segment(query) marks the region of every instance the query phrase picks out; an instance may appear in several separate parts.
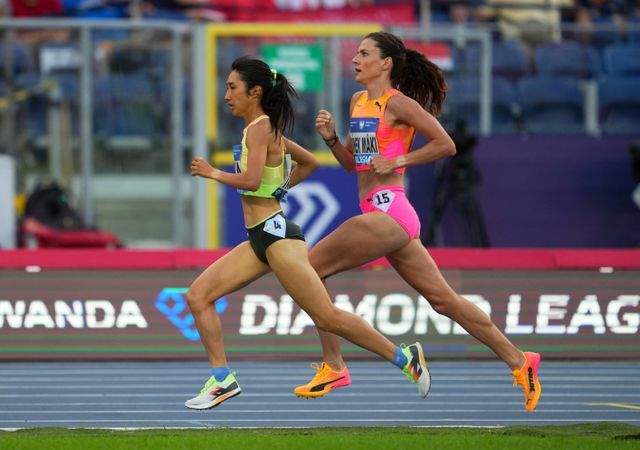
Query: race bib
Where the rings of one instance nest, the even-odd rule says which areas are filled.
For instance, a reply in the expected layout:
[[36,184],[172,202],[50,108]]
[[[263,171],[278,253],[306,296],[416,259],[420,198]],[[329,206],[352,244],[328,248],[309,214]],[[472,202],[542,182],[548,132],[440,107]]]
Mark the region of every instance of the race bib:
[[292,162],[291,155],[287,153],[284,155],[283,170],[284,181],[272,194],[275,198],[281,202],[286,202],[288,193],[291,175],[292,169]]
[[[234,167],[235,173],[241,173],[240,161],[242,150],[242,145],[234,144],[233,143],[232,147],[234,162]],[[246,190],[240,189],[236,189],[238,193],[242,194],[242,193],[246,192]]]
[[372,198],[372,202],[375,207],[381,210],[386,213],[393,202],[395,197],[395,193],[390,190],[382,190],[375,193]]
[[376,134],[379,123],[379,118],[352,118],[350,122],[350,133],[355,161],[357,167],[368,166],[372,157],[379,155],[379,148]]
[[286,222],[285,218],[280,215],[277,215],[272,218],[268,219],[265,223],[263,230],[264,231],[271,234],[279,237],[284,238],[286,233]]

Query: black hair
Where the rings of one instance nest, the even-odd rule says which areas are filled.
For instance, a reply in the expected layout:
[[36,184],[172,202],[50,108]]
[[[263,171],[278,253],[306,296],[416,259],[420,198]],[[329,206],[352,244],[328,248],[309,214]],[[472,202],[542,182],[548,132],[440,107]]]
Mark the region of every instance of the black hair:
[[381,31],[368,34],[365,39],[373,39],[379,49],[382,58],[392,57],[393,66],[390,77],[393,86],[417,102],[425,109],[437,117],[441,113],[441,108],[447,93],[447,85],[443,71],[434,63],[425,57],[421,52],[411,49],[407,49],[401,39],[391,33]]
[[255,86],[261,86],[263,93],[261,100],[261,106],[265,113],[269,116],[271,125],[276,134],[283,134],[293,128],[294,122],[294,113],[291,101],[291,97],[298,97],[298,95],[293,87],[284,75],[278,72],[272,71],[270,67],[263,61],[246,56],[234,60],[231,69],[239,74],[239,76],[245,84],[247,93]]

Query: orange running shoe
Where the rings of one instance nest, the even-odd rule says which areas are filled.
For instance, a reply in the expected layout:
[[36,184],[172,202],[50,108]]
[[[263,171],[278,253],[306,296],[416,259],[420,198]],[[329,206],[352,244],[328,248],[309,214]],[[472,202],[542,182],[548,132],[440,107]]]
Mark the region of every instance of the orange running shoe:
[[311,365],[317,372],[313,379],[306,385],[295,387],[294,394],[299,397],[308,398],[314,398],[322,396],[328,393],[335,388],[351,385],[350,375],[346,367],[340,371],[335,371],[327,364],[323,362],[322,364],[312,363]]
[[525,394],[525,407],[528,412],[532,412],[536,407],[541,394],[541,386],[538,377],[538,370],[541,358],[540,354],[531,352],[524,352],[525,362],[521,368],[513,370],[512,374],[514,377],[514,387],[519,384],[522,388]]

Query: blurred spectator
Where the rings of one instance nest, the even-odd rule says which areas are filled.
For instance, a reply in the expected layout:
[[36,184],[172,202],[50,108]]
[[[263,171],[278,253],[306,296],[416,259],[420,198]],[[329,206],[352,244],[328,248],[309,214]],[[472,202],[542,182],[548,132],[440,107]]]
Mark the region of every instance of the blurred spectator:
[[534,47],[552,42],[557,42],[561,40],[561,8],[573,6],[573,0],[487,0],[486,5],[477,9],[476,13],[479,20],[496,20],[503,40],[513,39],[520,42],[531,50]]
[[[60,0],[11,0],[8,2],[3,2],[2,15],[6,14],[12,17],[26,18],[49,17],[62,15],[63,10],[63,6]],[[65,41],[69,36],[68,30],[59,30],[51,29],[47,30],[29,29],[23,29],[15,32],[16,39],[27,44],[36,44],[42,42],[54,42]],[[10,7],[8,12],[4,6],[8,4]]]
[[219,22],[227,21],[227,17],[225,13],[214,8],[214,3],[210,0],[149,0],[144,2],[143,7],[143,17],[147,19],[157,19],[202,21]]
[[[127,18],[130,0],[62,0],[64,7],[64,14],[69,17],[74,17],[86,19],[101,19],[106,20]],[[127,30],[121,29],[95,29],[91,34],[95,49],[95,54],[97,67],[102,71],[109,63],[110,56],[113,50],[113,46],[119,41],[127,39],[131,33]],[[55,53],[58,49],[50,49]],[[58,51],[65,52],[65,48]]]
[[[615,28],[612,34],[624,35],[626,26],[626,18],[634,13],[637,2],[633,0],[576,0],[576,9],[575,20],[581,29],[580,38],[585,41],[589,42],[593,39],[594,29],[598,24],[611,26]],[[607,30],[602,30],[603,34]]]
[[287,10],[300,11],[322,9],[320,8],[329,9],[339,9],[347,7],[356,7],[374,4],[374,0],[274,0],[275,7],[280,10]]
[[[274,0],[197,0],[189,5],[188,0],[170,0],[179,3],[184,2],[183,6],[190,10],[195,9],[195,14],[199,14],[199,20],[218,21],[246,21],[244,22],[254,21],[254,17],[261,14],[274,11]],[[156,0],[144,0],[148,2],[153,2]],[[200,1],[203,3],[195,3]],[[200,13],[205,13],[204,16]],[[201,10],[206,9],[206,11]]]
[[576,7],[577,13],[576,17],[578,20],[584,17],[587,20],[600,15],[609,15],[623,17],[632,13],[634,9],[634,0],[576,0]]
[[432,2],[430,12],[432,22],[448,23],[452,23],[455,25],[467,25],[470,23],[475,21],[474,10],[478,5],[478,2],[473,0],[438,0]]
[[[10,0],[11,11],[9,16],[16,17],[47,17],[58,16],[92,18],[122,18],[128,16],[127,10],[131,1],[129,0]],[[0,0],[0,9],[4,12],[3,4],[6,4],[6,0]]]
[[23,18],[56,16],[61,15],[63,8],[62,4],[60,0],[11,0],[10,4],[11,6],[11,16]]
[[64,7],[64,12],[66,16],[86,18],[97,18],[108,19],[123,18],[128,16],[127,9],[129,2],[124,0],[62,0]]
[[449,8],[449,16],[452,23],[458,25],[467,24],[474,19],[472,9],[468,3],[458,2],[453,2]]

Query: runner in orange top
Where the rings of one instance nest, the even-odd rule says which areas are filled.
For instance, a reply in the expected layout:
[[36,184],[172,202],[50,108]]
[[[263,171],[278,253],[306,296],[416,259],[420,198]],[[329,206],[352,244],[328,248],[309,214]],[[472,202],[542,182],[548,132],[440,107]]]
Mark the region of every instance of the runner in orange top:
[[[352,111],[351,130],[350,134],[357,171],[370,171],[369,161],[372,156],[380,155],[388,159],[406,155],[411,147],[415,134],[415,129],[411,127],[403,128],[395,128],[385,120],[385,114],[388,102],[395,95],[402,93],[395,89],[390,89],[381,98],[370,100],[367,91],[360,95]],[[394,171],[401,174],[405,172],[405,167],[398,167]]]
[[[456,146],[437,120],[447,89],[442,71],[417,51],[406,48],[401,40],[388,32],[376,32],[365,37],[352,61],[355,69],[355,80],[364,86],[365,90],[354,94],[351,101],[350,132],[345,145],[338,139],[332,114],[321,109],[316,119],[316,128],[340,164],[349,172],[357,171],[360,203],[363,214],[349,219],[318,243],[310,252],[310,262],[322,279],[385,256],[397,272],[432,305],[435,311],[449,317],[490,348],[511,368],[514,382],[524,389],[526,411],[532,411],[538,402],[541,390],[538,378],[539,354],[519,351],[496,327],[485,313],[471,302],[458,295],[448,284],[419,238],[420,223],[417,215],[404,193],[404,168],[429,163],[454,154]],[[344,384],[339,382],[349,375],[336,336],[319,330],[323,351],[323,363],[317,367],[317,374],[308,384],[295,388],[295,394],[302,397],[321,396]],[[416,131],[428,138],[426,145],[409,153]]]

